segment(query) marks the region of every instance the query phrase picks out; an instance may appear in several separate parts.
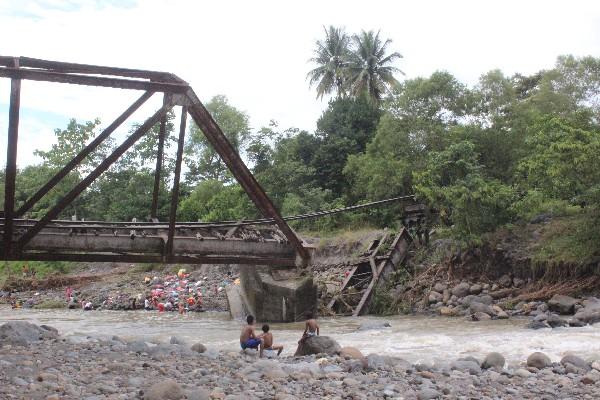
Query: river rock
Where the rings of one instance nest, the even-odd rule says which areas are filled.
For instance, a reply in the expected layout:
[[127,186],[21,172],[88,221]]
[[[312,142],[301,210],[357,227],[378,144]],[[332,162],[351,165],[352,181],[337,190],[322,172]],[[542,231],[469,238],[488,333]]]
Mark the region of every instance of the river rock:
[[444,289],[443,294],[442,292],[443,297],[442,300],[444,303],[448,303],[450,301],[451,297],[451,291],[448,289]]
[[481,367],[485,369],[494,368],[501,369],[503,368],[505,363],[505,359],[501,354],[496,352],[492,352],[487,355],[482,363]]
[[538,330],[536,329],[550,328],[550,326],[543,320],[539,321],[533,320],[526,325],[526,328],[531,329]]
[[439,310],[440,315],[445,316],[456,316],[457,314],[457,310],[456,308],[448,307],[444,307],[446,306],[439,308],[438,312]]
[[207,349],[206,346],[201,343],[196,343],[191,346],[191,350],[198,353],[202,353],[206,352]]
[[600,373],[597,371],[593,370],[589,372],[581,379],[582,383],[591,385],[596,384],[599,380],[600,382]]
[[551,315],[548,315],[545,321],[549,326],[553,328],[566,326],[569,324],[565,320],[554,314],[549,314]]
[[513,277],[513,286],[517,288],[522,288],[520,287],[524,286],[525,282],[523,279],[515,277],[514,279]]
[[440,302],[443,300],[443,296],[442,294],[435,291],[431,291],[429,295],[428,300],[429,304],[432,304]]
[[512,284],[512,280],[509,275],[507,275],[505,274],[498,279],[498,284],[503,287],[507,288],[511,286]]
[[491,306],[492,310],[497,318],[500,319],[508,319],[509,317],[508,313],[505,311],[500,307],[496,305],[492,305],[494,306]]
[[179,400],[185,398],[184,392],[176,381],[172,379],[165,379],[161,381],[154,383],[145,394],[144,399],[147,400]]
[[339,353],[340,357],[347,359],[353,359],[362,360],[365,358],[363,354],[357,348],[351,347],[342,347]]
[[322,354],[334,355],[338,353],[341,349],[340,345],[333,339],[327,336],[314,336],[307,338],[300,343],[295,353],[295,356],[303,356],[324,353]]
[[481,285],[479,284],[475,284],[471,286],[469,290],[469,293],[473,295],[477,295],[481,293],[482,291],[483,290]]
[[170,340],[170,344],[179,345],[184,345],[186,344],[184,340],[175,336],[171,336]]
[[370,354],[366,357],[367,361],[367,365],[369,369],[375,370],[379,369],[384,370],[388,370],[392,368],[397,364],[402,363],[402,360],[396,359],[389,356],[384,356],[376,354]]
[[563,295],[556,294],[548,301],[548,305],[550,310],[557,312],[561,314],[573,314],[575,305],[580,301],[572,297]]
[[469,294],[470,287],[468,283],[464,282],[461,282],[461,283],[452,288],[451,293],[452,291],[452,294],[460,298],[465,296]]
[[567,354],[561,359],[560,363],[564,366],[568,363],[569,363],[579,368],[589,371],[590,367],[586,361],[585,361],[581,358],[571,354]]
[[574,319],[578,320],[584,323],[585,324],[593,324],[599,322],[600,322],[600,310],[596,309],[591,309],[585,308],[581,310],[580,310],[574,315]]
[[481,369],[479,365],[479,362],[470,360],[458,360],[451,363],[450,367],[452,370],[467,371],[472,375],[477,375],[481,373]]
[[58,336],[57,330],[53,328],[49,327],[44,328],[28,322],[22,321],[10,321],[0,326],[0,343],[7,344],[24,346],[38,341],[50,339],[56,339]]
[[441,293],[445,290],[447,289],[447,285],[443,284],[438,282],[438,283],[435,284],[433,290],[437,292]]
[[428,400],[437,399],[441,397],[442,395],[443,394],[434,389],[429,387],[424,387],[426,388],[423,388],[417,392],[417,399],[420,400]]
[[514,373],[514,375],[523,378],[527,378],[531,376],[532,374],[531,372],[525,369],[521,368],[519,369],[517,369]]
[[476,312],[470,315],[470,319],[473,321],[479,321],[490,320],[491,318],[492,317],[488,314],[483,312]]
[[210,400],[210,392],[207,390],[201,387],[197,387],[188,392],[186,396],[187,400]]
[[490,315],[491,315],[495,314],[490,306],[477,302],[473,301],[475,302],[470,303],[469,310],[471,314],[480,313],[484,313]]
[[527,359],[527,366],[536,368],[541,369],[551,366],[551,361],[549,357],[543,353],[539,352],[533,352]]
[[357,329],[357,331],[376,330],[387,328],[391,328],[391,323],[387,321],[369,321],[361,324]]

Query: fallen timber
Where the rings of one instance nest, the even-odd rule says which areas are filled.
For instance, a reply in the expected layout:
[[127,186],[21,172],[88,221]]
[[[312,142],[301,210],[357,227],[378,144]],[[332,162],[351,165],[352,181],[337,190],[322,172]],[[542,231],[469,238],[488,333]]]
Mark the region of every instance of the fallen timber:
[[327,307],[336,314],[357,316],[367,313],[372,298],[376,291],[383,288],[390,275],[396,271],[405,260],[412,243],[412,237],[404,226],[393,238],[386,232],[381,239],[374,240],[367,250],[358,261],[352,267],[342,283],[338,293],[333,297]]

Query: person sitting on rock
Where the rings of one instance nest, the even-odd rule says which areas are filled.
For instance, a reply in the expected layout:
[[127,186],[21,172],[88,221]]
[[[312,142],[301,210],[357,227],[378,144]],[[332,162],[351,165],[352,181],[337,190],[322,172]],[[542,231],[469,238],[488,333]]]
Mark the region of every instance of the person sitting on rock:
[[273,336],[271,332],[269,332],[270,328],[268,324],[263,324],[262,329],[263,333],[259,337],[263,342],[259,356],[262,358],[264,350],[271,351],[277,351],[277,355],[279,356],[283,350],[283,345],[273,345]]
[[[243,351],[248,348],[253,349],[258,349],[261,344],[262,344],[262,340],[255,335],[254,326],[254,316],[248,315],[246,320],[248,324],[242,328],[240,336],[240,344]],[[261,352],[262,354],[262,347]]]
[[305,329],[302,337],[298,343],[300,344],[301,343],[308,338],[311,337],[319,335],[320,331],[319,325],[318,324],[314,318],[314,317],[313,313],[309,311],[306,315]]

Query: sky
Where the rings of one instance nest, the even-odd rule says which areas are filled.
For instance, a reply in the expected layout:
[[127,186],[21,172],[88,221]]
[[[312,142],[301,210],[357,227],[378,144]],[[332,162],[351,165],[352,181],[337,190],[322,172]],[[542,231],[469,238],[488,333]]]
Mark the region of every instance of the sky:
[[[558,55],[600,56],[600,1],[561,1],[465,1],[401,1],[307,0],[300,2],[277,1],[107,0],[0,0],[0,56],[24,56],[53,60],[174,72],[189,83],[204,102],[218,94],[226,94],[231,104],[249,115],[252,127],[257,129],[275,119],[283,130],[291,126],[313,132],[318,118],[327,105],[327,99],[317,101],[315,90],[309,88],[306,74],[312,67],[309,62],[316,40],[323,37],[323,26],[343,26],[349,34],[365,30],[380,30],[383,37],[392,39],[391,49],[404,55],[395,65],[406,74],[399,79],[427,76],[438,69],[448,71],[467,84],[474,85],[483,73],[498,68],[510,75],[516,72],[527,74],[552,67]],[[64,128],[69,118],[85,121],[99,117],[106,126],[139,96],[140,92],[25,81],[22,88],[18,167],[40,162],[33,154],[33,149],[47,149],[53,144],[54,128]],[[6,162],[6,137],[10,81],[0,77],[0,166]],[[158,98],[135,114],[130,122],[144,121],[159,105]],[[115,135],[125,135],[127,126]]]

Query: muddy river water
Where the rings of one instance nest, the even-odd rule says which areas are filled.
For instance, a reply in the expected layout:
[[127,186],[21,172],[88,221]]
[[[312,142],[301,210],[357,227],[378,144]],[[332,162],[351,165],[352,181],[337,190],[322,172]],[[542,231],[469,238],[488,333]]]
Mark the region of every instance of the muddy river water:
[[[468,322],[460,318],[450,318],[410,316],[395,316],[386,318],[368,317],[320,318],[321,334],[331,336],[343,346],[355,346],[365,354],[373,353],[395,355],[412,362],[434,362],[438,360],[452,360],[470,355],[480,358],[491,351],[497,351],[504,355],[508,362],[521,363],[532,352],[541,351],[549,355],[554,362],[568,352],[587,358],[593,354],[600,354],[600,325],[575,328],[546,329],[535,331],[524,328],[527,319],[515,319],[479,322]],[[54,326],[64,335],[76,340],[87,335],[102,336],[118,335],[124,338],[142,338],[150,342],[167,341],[174,335],[193,343],[201,342],[210,348],[238,351],[239,347],[239,330],[242,325],[240,321],[231,320],[228,313],[193,313],[182,315],[175,313],[100,311],[87,312],[70,310],[12,310],[8,308],[0,308],[0,324],[10,320],[21,320]],[[284,355],[292,355],[303,328],[302,323],[270,324],[276,342],[286,346]],[[357,330],[362,323],[386,322],[391,323],[391,328]]]

